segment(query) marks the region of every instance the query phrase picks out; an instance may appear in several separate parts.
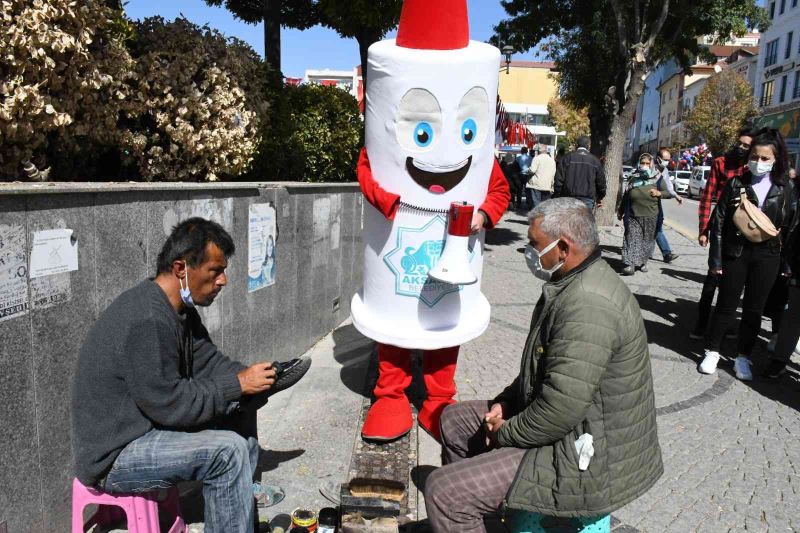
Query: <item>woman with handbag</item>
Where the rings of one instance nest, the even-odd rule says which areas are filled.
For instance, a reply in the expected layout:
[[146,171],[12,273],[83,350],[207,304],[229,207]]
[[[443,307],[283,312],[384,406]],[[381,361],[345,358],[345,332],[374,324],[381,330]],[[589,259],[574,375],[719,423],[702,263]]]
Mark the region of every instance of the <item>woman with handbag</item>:
[[764,129],[757,133],[752,142],[748,158],[748,168],[741,177],[733,178],[726,184],[711,220],[709,268],[720,276],[719,296],[707,339],[705,356],[699,367],[700,373],[713,374],[721,357],[720,350],[725,334],[733,324],[737,307],[744,290],[743,308],[738,337],[737,356],[734,363],[735,375],[742,380],[752,380],[750,356],[761,328],[762,313],[772,286],[782,266],[781,255],[781,229],[788,226],[793,218],[797,202],[786,185],[788,162],[787,152],[782,135],[775,129]]

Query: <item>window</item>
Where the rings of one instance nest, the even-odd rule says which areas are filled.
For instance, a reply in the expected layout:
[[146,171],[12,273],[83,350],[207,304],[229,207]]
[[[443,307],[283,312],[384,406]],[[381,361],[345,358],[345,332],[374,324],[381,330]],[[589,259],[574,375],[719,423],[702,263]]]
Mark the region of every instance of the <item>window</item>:
[[785,101],[787,85],[788,81],[788,75],[784,75],[781,80],[781,86],[780,91],[779,102],[782,103]]
[[779,38],[767,43],[766,49],[764,66],[769,67],[777,62],[778,52]]
[[786,0],[781,0],[780,9],[780,14],[782,14],[785,12],[785,8]]
[[669,93],[669,100],[672,101],[673,97],[673,88],[670,88]]
[[787,35],[787,41],[785,49],[785,59],[789,59],[792,53],[793,36],[793,32],[790,31]]
[[762,84],[762,94],[760,102],[761,107],[770,106],[772,103],[774,88],[773,79]]
[[795,73],[793,99],[797,99],[800,98],[800,70],[797,70]]
[[775,2],[771,2],[770,4],[769,11],[769,16],[770,20],[774,19],[775,13]]
[[797,6],[798,4],[798,0],[792,0],[792,6],[793,8]]

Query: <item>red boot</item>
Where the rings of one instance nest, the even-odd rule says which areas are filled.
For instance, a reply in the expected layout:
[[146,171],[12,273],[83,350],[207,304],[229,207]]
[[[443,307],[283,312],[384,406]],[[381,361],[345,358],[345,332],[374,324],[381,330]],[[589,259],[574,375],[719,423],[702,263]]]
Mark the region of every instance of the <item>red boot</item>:
[[439,442],[440,440],[440,418],[444,408],[456,402],[453,398],[456,393],[456,387],[454,379],[459,351],[459,346],[437,350],[426,351],[423,356],[423,373],[427,392],[427,396],[418,415],[418,424]]
[[374,392],[376,399],[369,410],[362,429],[362,438],[369,440],[388,441],[399,438],[409,432],[413,425],[411,407],[404,391],[410,384],[412,379],[411,370],[411,356],[409,350],[379,343],[378,350],[378,379]]

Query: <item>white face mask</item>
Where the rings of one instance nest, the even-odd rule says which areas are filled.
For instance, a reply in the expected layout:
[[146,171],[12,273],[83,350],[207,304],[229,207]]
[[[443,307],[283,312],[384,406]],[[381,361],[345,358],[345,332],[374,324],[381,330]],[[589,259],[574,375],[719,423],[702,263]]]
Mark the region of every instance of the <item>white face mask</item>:
[[546,269],[542,266],[541,257],[549,252],[557,245],[560,239],[548,245],[540,252],[535,249],[532,245],[528,244],[525,251],[526,263],[533,274],[536,278],[546,282],[551,281],[552,277],[564,264],[563,260],[550,269]]
[[186,271],[185,281],[186,285],[184,289],[183,283],[184,279],[179,278],[181,300],[187,307],[194,308],[195,306],[188,283],[188,265],[185,265],[185,273]]
[[749,161],[748,167],[751,173],[755,176],[759,177],[764,175],[772,171],[774,165],[774,161],[765,162],[757,161]]

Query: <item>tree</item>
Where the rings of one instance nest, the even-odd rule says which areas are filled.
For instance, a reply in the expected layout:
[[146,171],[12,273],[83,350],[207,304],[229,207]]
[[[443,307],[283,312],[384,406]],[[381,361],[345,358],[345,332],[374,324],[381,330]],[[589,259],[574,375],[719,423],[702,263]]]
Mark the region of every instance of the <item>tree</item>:
[[402,6],[402,0],[317,0],[316,4],[320,18],[321,24],[334,30],[341,36],[347,38],[355,38],[358,43],[362,69],[362,74],[365,91],[367,83],[367,54],[369,46],[383,38],[387,32],[397,26]]
[[704,141],[715,155],[724,153],[736,140],[738,132],[746,122],[757,114],[756,108],[750,85],[744,77],[730,69],[710,77],[698,96],[697,104],[686,119],[684,124],[694,136]]
[[0,55],[3,59],[0,63],[0,177],[16,179],[23,167],[30,178],[43,178],[37,170],[50,164],[50,155],[59,151],[76,155],[79,151],[96,152],[92,148],[113,143],[117,116],[127,94],[125,82],[132,74],[132,61],[124,45],[122,13],[97,0],[82,2],[80,7],[67,0],[57,0],[33,2],[26,0],[0,0]]
[[568,103],[558,98],[552,98],[548,103],[547,109],[551,121],[558,131],[566,131],[566,138],[572,146],[576,145],[578,137],[590,134],[590,127],[588,113],[588,108],[577,109]]
[[130,83],[129,96],[125,103],[121,124],[121,145],[125,152],[123,163],[135,173],[132,177],[141,177],[146,180],[212,181],[234,178],[248,170],[256,153],[267,109],[264,66],[255,51],[242,41],[227,38],[217,31],[196,25],[181,17],[169,23],[159,17],[151,17],[136,24],[137,35],[130,49],[136,63],[136,77]]
[[[646,0],[502,0],[502,4],[510,18],[496,26],[494,42],[512,46],[519,51],[528,50],[545,40],[559,71],[562,97],[576,105],[589,107],[593,139],[608,141],[604,151],[606,176],[620,176],[626,131],[630,125],[648,74],[660,61],[673,57],[686,68],[699,56],[708,56],[696,37],[711,34],[720,36],[741,35],[747,31],[747,25],[763,28],[767,25],[766,12],[753,0],[663,0],[657,3]],[[615,202],[607,201],[597,220],[602,224],[611,224],[614,218]],[[608,185],[608,199],[616,198],[619,192],[619,181],[611,179]],[[600,152],[595,141],[593,151]]]
[[238,18],[250,24],[264,23],[264,33],[265,45],[264,58],[271,68],[279,72],[281,71],[281,27],[286,27],[298,29],[307,29],[319,23],[317,11],[312,0],[205,0],[208,5],[215,6],[223,5]]

